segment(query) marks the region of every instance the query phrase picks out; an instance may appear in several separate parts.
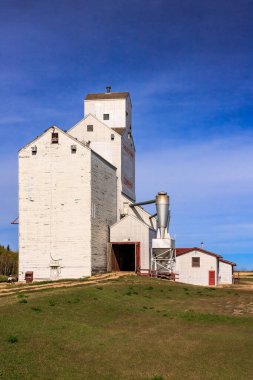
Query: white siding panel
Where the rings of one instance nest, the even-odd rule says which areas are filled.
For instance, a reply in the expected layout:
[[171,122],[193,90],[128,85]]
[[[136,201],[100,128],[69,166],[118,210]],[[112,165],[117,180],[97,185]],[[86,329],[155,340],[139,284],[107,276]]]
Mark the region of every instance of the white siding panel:
[[[198,251],[192,251],[176,257],[176,271],[179,275],[177,281],[184,283],[187,283],[196,285],[200,285],[209,286],[209,271],[214,269],[216,277],[215,281],[215,285],[217,285],[217,258],[208,254],[203,253]],[[200,267],[192,267],[192,257],[200,257]]]
[[99,120],[103,121],[103,114],[109,114],[109,120],[105,120],[105,123],[111,128],[126,128],[126,99],[111,99],[109,100],[86,100],[84,106],[85,104],[84,114],[86,115],[91,114],[97,117]]
[[116,178],[116,170],[105,161],[92,152],[91,163],[91,174],[92,204],[91,220],[92,234],[92,274],[100,272],[106,272],[107,268],[107,244],[109,241],[109,227],[116,222],[117,218],[116,185],[117,187]]
[[31,144],[20,151],[19,158],[19,270],[20,281],[24,280],[25,271],[33,271],[35,280],[50,279],[50,265],[55,260],[59,261],[60,271],[59,278],[77,278],[91,274],[91,259],[90,204],[91,194],[90,183],[91,151],[77,143],[77,150],[75,154],[71,154],[71,145],[76,144],[73,140],[59,130],[55,131],[59,133],[59,144],[51,144],[51,137],[52,129],[50,129],[32,144],[37,146],[37,155],[33,156],[31,152]]
[[150,238],[151,236],[149,232],[150,231],[148,226],[137,219],[133,217],[129,216],[125,216],[121,221],[112,226],[110,230],[110,242],[122,242],[126,241],[136,242],[140,242],[141,258],[141,269],[149,269],[150,253]]
[[222,284],[232,284],[233,280],[233,269],[232,265],[228,264],[229,263],[225,263],[221,261],[219,263],[219,283]]

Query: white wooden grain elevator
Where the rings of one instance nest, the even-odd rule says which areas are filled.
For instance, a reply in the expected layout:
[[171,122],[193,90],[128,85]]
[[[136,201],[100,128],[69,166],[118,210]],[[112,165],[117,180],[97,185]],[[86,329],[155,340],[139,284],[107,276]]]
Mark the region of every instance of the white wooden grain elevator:
[[[84,118],[66,132],[55,125],[49,128],[19,151],[19,280],[24,281],[27,272],[35,280],[54,280],[64,278],[78,278],[101,272],[117,269],[111,266],[114,250],[128,251],[132,258],[129,262],[127,257],[120,270],[139,270],[141,266],[149,267],[151,240],[155,235],[155,220],[150,219],[150,214],[140,207],[129,207],[135,200],[135,149],[132,128],[132,106],[129,92],[111,92],[108,85],[105,93],[87,94],[84,103]],[[125,245],[128,241],[128,250]]]

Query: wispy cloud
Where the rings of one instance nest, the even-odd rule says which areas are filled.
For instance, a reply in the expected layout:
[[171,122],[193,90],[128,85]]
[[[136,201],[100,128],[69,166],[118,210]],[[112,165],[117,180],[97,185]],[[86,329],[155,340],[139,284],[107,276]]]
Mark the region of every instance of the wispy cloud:
[[[214,139],[209,141],[182,143],[178,141],[171,141],[166,148],[162,145],[138,154],[137,165],[137,190],[138,198],[149,199],[158,191],[165,190],[171,195],[172,221],[172,230],[178,236],[178,245],[197,245],[203,238],[215,249],[222,247],[228,252],[236,252],[240,251],[239,245],[243,246],[244,252],[253,250],[249,242],[253,243],[252,225],[253,215],[253,173],[252,169],[253,155],[253,141],[252,134],[238,135],[224,139]],[[240,245],[240,241],[247,240],[247,244]]]

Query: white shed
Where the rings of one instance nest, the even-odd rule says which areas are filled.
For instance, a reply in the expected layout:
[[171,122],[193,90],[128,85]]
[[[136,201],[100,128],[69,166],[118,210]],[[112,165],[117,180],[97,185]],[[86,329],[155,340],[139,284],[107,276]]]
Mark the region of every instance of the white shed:
[[214,286],[218,284],[218,260],[221,256],[211,252],[204,250],[200,248],[195,247],[193,248],[176,248],[176,265],[177,281],[190,284],[208,286]]
[[156,231],[144,222],[136,217],[131,215],[127,215],[110,227],[110,247],[108,261],[108,270],[116,271],[118,270],[127,271],[131,271],[135,270],[136,272],[145,273],[150,267],[151,242],[154,237],[155,239]]

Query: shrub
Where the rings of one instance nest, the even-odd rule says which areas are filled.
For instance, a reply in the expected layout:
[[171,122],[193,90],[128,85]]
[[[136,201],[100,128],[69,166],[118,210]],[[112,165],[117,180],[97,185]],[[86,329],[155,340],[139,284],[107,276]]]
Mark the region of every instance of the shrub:
[[55,306],[56,304],[56,302],[54,300],[50,299],[49,302],[49,306]]
[[18,338],[16,336],[12,335],[11,335],[7,338],[7,342],[12,343],[13,344],[18,342]]
[[36,312],[41,312],[42,311],[40,307],[31,307],[31,311],[32,310]]
[[28,303],[27,299],[23,298],[19,300],[19,303],[23,303],[24,304]]

